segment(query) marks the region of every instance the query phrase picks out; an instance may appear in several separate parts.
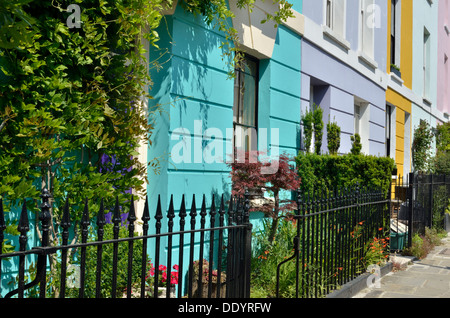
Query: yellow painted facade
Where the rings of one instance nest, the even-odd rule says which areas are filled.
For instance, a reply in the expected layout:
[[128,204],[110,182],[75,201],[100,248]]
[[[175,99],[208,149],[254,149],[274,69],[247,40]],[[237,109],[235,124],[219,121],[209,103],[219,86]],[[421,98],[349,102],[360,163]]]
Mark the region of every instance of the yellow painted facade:
[[[387,103],[396,108],[395,119],[396,126],[394,139],[395,141],[395,152],[394,157],[398,170],[398,174],[403,174],[403,167],[405,163],[405,114],[407,113],[411,114],[412,105],[411,101],[401,94],[398,90],[388,87],[386,91],[386,99]],[[413,60],[412,43],[413,15],[413,6],[412,1],[404,0],[401,3],[401,31],[400,54],[400,60],[401,78],[405,87],[411,89],[412,85],[412,64]],[[388,37],[387,50],[388,54],[387,73],[390,74],[390,65],[395,63],[391,59],[390,53],[391,51],[391,44],[390,37],[392,24],[388,23]],[[388,0],[388,21],[391,21],[391,0]],[[411,160],[408,157],[406,160]]]

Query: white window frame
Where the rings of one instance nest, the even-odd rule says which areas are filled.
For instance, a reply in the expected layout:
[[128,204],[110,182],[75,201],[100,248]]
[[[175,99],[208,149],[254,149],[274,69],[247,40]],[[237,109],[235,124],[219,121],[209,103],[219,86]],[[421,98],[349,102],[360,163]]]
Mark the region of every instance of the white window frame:
[[[336,33],[343,38],[345,38],[346,30],[346,11],[347,0],[324,0],[324,25]],[[338,4],[342,5],[342,21],[338,21],[337,8]],[[331,10],[331,12],[328,11]]]
[[372,59],[374,58],[374,41],[375,35],[374,28],[367,25],[370,13],[374,17],[373,12],[367,12],[368,7],[375,5],[374,0],[360,0],[359,3],[360,7],[359,16],[359,48],[360,52]]
[[365,154],[369,154],[369,139],[370,131],[369,133],[370,127],[369,129],[370,121],[370,104],[362,99],[355,96],[354,101],[354,133],[360,134],[362,147],[361,152]]
[[[343,47],[348,50],[350,50],[350,43],[346,39],[346,12],[347,0],[323,0],[323,30],[324,34]],[[342,12],[341,16],[338,15],[338,4]],[[339,21],[338,17],[341,17],[341,21]]]
[[423,98],[425,98],[429,97],[430,87],[430,64],[431,44],[430,46],[431,39],[431,35],[429,31],[425,28],[424,27],[423,46]]
[[[392,31],[392,25],[394,22],[394,27],[395,35],[394,33],[395,41],[395,52],[394,61],[390,61],[391,64],[394,64],[401,68],[400,62],[401,48],[401,1],[403,0],[396,0],[395,3],[395,12],[391,12],[391,33]],[[393,21],[394,13],[395,15],[395,21]],[[391,36],[390,34],[389,37]]]

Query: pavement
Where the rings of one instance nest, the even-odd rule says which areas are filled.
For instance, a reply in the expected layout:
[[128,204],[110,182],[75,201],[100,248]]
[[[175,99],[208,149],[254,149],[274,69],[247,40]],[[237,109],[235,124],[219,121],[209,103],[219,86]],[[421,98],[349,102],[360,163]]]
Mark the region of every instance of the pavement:
[[[434,248],[424,259],[420,260],[410,257],[403,257],[395,255],[391,257],[395,269],[384,276],[375,284],[362,290],[351,298],[450,298],[450,234],[442,240],[442,244]],[[404,266],[399,270],[395,270],[400,265]]]

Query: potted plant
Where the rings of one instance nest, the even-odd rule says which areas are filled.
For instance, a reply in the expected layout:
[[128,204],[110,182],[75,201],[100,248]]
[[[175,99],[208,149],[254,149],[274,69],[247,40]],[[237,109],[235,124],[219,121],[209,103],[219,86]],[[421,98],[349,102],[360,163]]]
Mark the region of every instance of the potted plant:
[[390,71],[396,75],[401,78],[401,73],[400,69],[397,65],[393,64],[391,64],[390,69]]
[[[169,278],[167,268],[165,265],[159,265],[158,284],[158,298],[166,298],[166,293],[168,284],[169,284],[170,294],[170,298],[175,298],[175,285],[178,284],[178,265],[175,264],[172,268],[176,271],[170,271]],[[155,276],[156,270],[152,263],[149,260],[150,269],[147,273],[146,278],[146,295],[149,297],[153,297],[155,280]]]
[[[222,272],[220,274],[220,285],[219,282],[219,274],[217,270],[212,270],[210,276],[210,264],[207,260],[203,259],[202,266],[200,270],[200,260],[194,261],[193,266],[193,282],[192,289],[194,298],[207,298],[210,283],[211,281],[211,293],[212,297],[216,297],[218,289],[220,288],[219,297],[224,298],[226,294],[226,274]],[[200,295],[199,280],[200,274],[201,272],[202,284],[201,293]]]

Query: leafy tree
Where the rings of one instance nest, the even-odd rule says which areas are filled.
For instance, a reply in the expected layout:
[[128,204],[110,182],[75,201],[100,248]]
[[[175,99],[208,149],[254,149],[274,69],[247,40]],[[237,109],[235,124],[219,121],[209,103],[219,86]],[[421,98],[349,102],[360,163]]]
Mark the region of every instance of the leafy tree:
[[450,174],[450,121],[445,123],[441,124],[436,127],[436,155],[433,159],[431,163],[433,167],[434,173],[441,174]]
[[[11,212],[26,198],[29,210],[36,213],[41,189],[48,188],[52,198],[52,226],[61,223],[63,203],[68,199],[71,205],[72,225],[77,229],[81,218],[84,199],[90,199],[90,213],[95,215],[99,207],[94,198],[104,197],[106,206],[118,195],[121,204],[131,199],[130,189],[142,196],[145,190],[146,166],[137,160],[137,147],[150,140],[153,127],[142,101],[148,98],[147,86],[152,84],[143,43],[144,38],[152,46],[158,47],[159,34],[155,31],[163,18],[162,11],[172,5],[172,0],[60,0],[48,1],[26,0],[0,1],[0,65],[3,75],[0,82],[0,197],[4,197],[5,213]],[[204,16],[208,23],[218,23],[220,29],[228,32],[229,54],[240,51],[233,46],[237,31],[226,23],[232,13],[226,5],[226,0],[201,1],[197,0],[179,1],[187,11]],[[68,5],[78,5],[81,10],[81,27],[69,28],[66,22],[72,12],[67,12]],[[267,19],[280,22],[291,16],[291,5],[284,0],[278,0],[281,9],[274,15],[268,15]],[[59,237],[56,225],[51,231],[50,244],[58,244]],[[253,7],[254,0],[237,0],[240,7]],[[79,234],[76,229],[73,240],[77,240]],[[35,228],[40,237],[39,227]]]
[[[148,68],[143,57],[142,35],[152,43],[156,43],[156,34],[144,33],[145,27],[156,28],[161,17],[161,1],[122,0],[116,1],[104,1],[88,0],[82,2],[82,28],[69,29],[65,23],[69,13],[65,10],[73,1],[30,1],[23,9],[25,14],[33,18],[35,31],[31,36],[31,40],[14,47],[6,47],[1,53],[6,66],[7,80],[0,83],[0,196],[4,198],[5,212],[10,212],[27,198],[28,209],[37,213],[40,191],[45,187],[50,191],[52,199],[50,243],[56,245],[60,239],[57,226],[61,221],[63,203],[69,198],[71,206],[71,216],[75,231],[72,241],[77,241],[84,198],[91,200],[90,214],[98,212],[98,203],[93,199],[102,197],[111,204],[117,195],[122,204],[131,198],[128,189],[133,188],[138,195],[142,195],[145,188],[145,165],[138,161],[136,149],[152,133],[152,124],[148,122],[141,99],[148,97],[144,86],[150,82]],[[52,257],[52,270],[58,261]],[[40,230],[36,223],[36,234],[40,237]]]
[[33,28],[34,19],[24,11],[23,7],[34,0],[9,0],[0,2],[0,48],[6,49],[18,47],[22,44],[30,43],[34,31]]
[[[237,161],[229,163],[231,170],[230,174],[233,185],[232,192],[233,195],[243,195],[246,189],[255,190],[262,192],[262,190],[268,190],[273,196],[273,200],[266,200],[259,198],[252,203],[251,211],[259,211],[263,212],[272,219],[272,224],[268,235],[270,243],[274,239],[278,226],[279,220],[291,216],[290,212],[296,208],[294,200],[281,200],[280,195],[283,190],[297,190],[300,186],[301,182],[298,176],[296,169],[291,168],[290,163],[293,159],[283,153],[276,159],[268,160],[263,152],[254,151],[245,153],[245,159],[243,162]],[[274,173],[261,173],[270,167],[277,167],[276,171],[271,171]]]
[[414,131],[414,138],[412,146],[413,160],[414,171],[420,171],[424,172],[429,170],[430,166],[429,167],[430,153],[431,147],[433,140],[433,133],[429,124],[426,120],[420,120],[420,124]]

